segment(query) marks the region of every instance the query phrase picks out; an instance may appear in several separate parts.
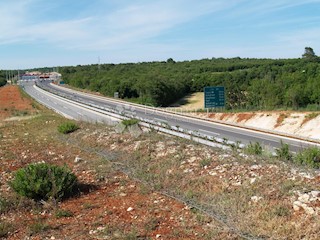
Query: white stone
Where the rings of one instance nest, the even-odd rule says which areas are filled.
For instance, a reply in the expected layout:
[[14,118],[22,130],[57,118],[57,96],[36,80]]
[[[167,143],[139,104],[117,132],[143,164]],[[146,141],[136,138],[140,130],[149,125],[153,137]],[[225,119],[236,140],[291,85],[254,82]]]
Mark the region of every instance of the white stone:
[[127,212],[130,212],[134,210],[134,208],[130,207],[127,209]]
[[161,234],[157,234],[156,237],[156,239],[161,238]]
[[301,202],[300,201],[296,201],[293,203],[293,207],[294,211],[299,211],[301,206]]
[[254,196],[252,196],[251,199],[252,202],[256,203],[262,199],[262,197]]
[[76,156],[74,162],[76,163],[78,163],[83,160],[78,156]]
[[298,198],[299,201],[304,203],[308,203],[310,198],[309,194],[305,194],[307,193],[303,194],[300,196]]
[[250,180],[250,184],[252,184],[256,182],[256,178],[251,178]]
[[261,168],[261,166],[259,165],[252,165],[250,168],[250,170],[257,170]]
[[211,171],[210,170],[209,175],[214,176],[218,175],[217,174],[217,172]]
[[310,193],[312,197],[316,198],[320,198],[320,191],[311,191]]

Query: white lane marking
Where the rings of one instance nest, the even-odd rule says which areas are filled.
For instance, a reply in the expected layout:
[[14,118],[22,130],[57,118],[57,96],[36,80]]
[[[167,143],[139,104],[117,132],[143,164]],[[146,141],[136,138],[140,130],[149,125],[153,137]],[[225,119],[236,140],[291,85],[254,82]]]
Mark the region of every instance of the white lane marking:
[[[33,86],[34,90],[43,94],[44,95],[50,96],[51,98],[55,99],[59,102],[60,100],[63,104],[67,104],[66,103],[79,109],[84,110],[86,111],[102,117],[112,121],[116,122],[120,121],[118,120],[120,119],[110,115],[107,115],[98,111],[96,111],[92,110],[92,107],[88,108],[89,107],[83,107],[84,104],[78,104],[80,103],[75,104],[73,101],[69,100],[67,100],[61,97],[51,93],[45,91],[38,87],[34,85]],[[61,115],[65,115],[68,116],[68,115],[62,113]],[[47,106],[47,104],[43,104],[46,106]],[[68,117],[72,119],[74,118],[70,117]],[[55,110],[54,108],[53,110]]]
[[168,121],[162,119],[156,118],[154,118],[154,120],[165,123],[168,123]]
[[221,134],[214,132],[201,129],[199,129],[200,132],[209,133],[210,135],[214,135],[218,136]]

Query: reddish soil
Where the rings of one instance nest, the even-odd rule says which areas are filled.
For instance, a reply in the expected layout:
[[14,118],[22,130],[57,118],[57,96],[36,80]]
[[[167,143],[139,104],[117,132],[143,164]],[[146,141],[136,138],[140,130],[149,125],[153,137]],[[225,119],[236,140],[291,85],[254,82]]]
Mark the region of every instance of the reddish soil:
[[254,115],[255,114],[247,113],[239,113],[237,117],[237,121],[238,123],[247,121],[253,117]]
[[0,120],[1,120],[13,114],[12,113],[12,112],[17,111],[32,111],[34,110],[31,103],[31,100],[28,99],[22,96],[21,97],[20,91],[18,86],[9,85],[9,86],[0,87]]
[[[1,135],[0,142],[0,157],[1,162],[0,169],[0,197],[7,199],[10,207],[4,211],[0,210],[0,224],[7,223],[11,226],[5,239],[139,239],[203,239],[203,235],[206,231],[205,225],[198,223],[195,216],[188,207],[184,204],[146,188],[119,171],[113,170],[104,178],[98,178],[96,168],[89,165],[97,159],[101,159],[95,155],[82,152],[77,148],[59,142],[54,136],[58,122],[64,120],[54,115],[46,118],[44,112],[44,117],[29,122],[25,121],[13,123],[4,123],[0,130]],[[19,198],[12,190],[8,184],[13,175],[14,171],[28,164],[41,161],[61,165],[66,164],[77,176],[83,186],[79,195],[55,204],[50,202],[41,204]],[[31,101],[21,96],[17,87],[13,86],[0,88],[1,118],[9,117],[13,110],[33,110]],[[63,217],[57,217],[56,212],[61,210],[70,212],[71,216]],[[85,159],[90,159],[90,164],[86,160],[75,164],[74,159],[78,154]],[[227,238],[227,234],[221,238]]]

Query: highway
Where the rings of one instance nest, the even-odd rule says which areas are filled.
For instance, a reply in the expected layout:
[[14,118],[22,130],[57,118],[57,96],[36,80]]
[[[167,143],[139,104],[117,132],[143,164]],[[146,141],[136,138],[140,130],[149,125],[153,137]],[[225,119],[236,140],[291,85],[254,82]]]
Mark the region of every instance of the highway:
[[59,97],[53,96],[45,91],[35,88],[34,82],[27,82],[22,85],[24,90],[33,98],[40,103],[69,119],[79,120],[84,121],[95,123],[104,123],[112,125],[116,124],[117,119],[111,117],[89,109],[84,108],[76,104],[70,103],[72,102],[67,102]]
[[[38,86],[48,90],[53,93],[57,94],[73,101],[88,104],[95,108],[111,110],[111,111],[118,112],[123,115],[145,119],[186,130],[200,133],[209,137],[217,139],[221,141],[227,139],[232,142],[240,142],[243,144],[247,144],[251,142],[258,142],[260,143],[272,151],[280,146],[280,141],[287,143],[290,147],[290,151],[297,152],[304,148],[316,145],[320,145],[303,140],[262,132],[222,124],[179,115],[172,113],[165,112],[155,108],[146,107],[142,105],[132,104],[121,101],[80,92],[57,86],[48,82],[39,82]],[[96,116],[92,110],[88,111],[83,107],[74,108],[69,109],[71,104],[64,103],[59,98],[59,104],[54,103],[54,97],[45,96],[45,103],[43,98],[40,99],[46,105],[57,110],[61,114],[70,116],[75,119],[92,121],[93,122],[100,122],[109,121],[107,116],[105,119],[101,113]],[[27,93],[37,100],[39,100],[37,93],[40,91],[30,84],[24,86]]]

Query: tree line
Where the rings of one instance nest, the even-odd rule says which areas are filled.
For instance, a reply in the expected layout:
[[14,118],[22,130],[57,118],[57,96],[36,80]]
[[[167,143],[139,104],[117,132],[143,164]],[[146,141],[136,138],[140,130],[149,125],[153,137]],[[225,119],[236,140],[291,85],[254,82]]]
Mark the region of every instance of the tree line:
[[[309,110],[318,109],[320,102],[320,58],[316,56],[312,48],[306,47],[302,58],[292,59],[274,59],[224,58],[217,58],[176,62],[171,57],[167,61],[117,64],[100,64],[59,67],[59,71],[62,75],[64,82],[73,86],[98,92],[107,96],[113,96],[115,92],[119,92],[119,97],[131,101],[156,106],[168,106],[187,94],[200,91],[206,86],[224,86],[226,90],[226,109],[269,110],[283,108],[289,109],[308,108]],[[49,69],[36,69],[44,71]]]

